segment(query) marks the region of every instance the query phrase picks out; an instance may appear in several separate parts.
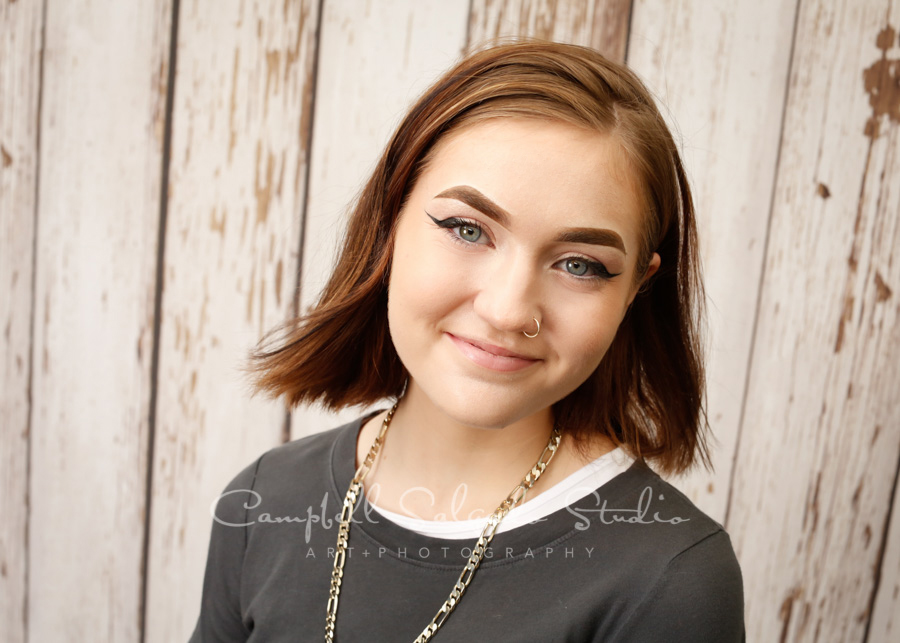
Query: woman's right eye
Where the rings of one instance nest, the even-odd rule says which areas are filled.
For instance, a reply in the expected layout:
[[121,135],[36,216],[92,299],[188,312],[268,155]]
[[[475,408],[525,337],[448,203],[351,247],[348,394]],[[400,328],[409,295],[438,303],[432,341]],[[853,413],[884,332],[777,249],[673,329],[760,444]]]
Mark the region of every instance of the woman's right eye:
[[452,217],[441,220],[437,219],[426,212],[426,215],[439,227],[447,230],[452,234],[453,238],[461,242],[469,244],[487,244],[488,240],[482,227],[474,222],[456,217]]

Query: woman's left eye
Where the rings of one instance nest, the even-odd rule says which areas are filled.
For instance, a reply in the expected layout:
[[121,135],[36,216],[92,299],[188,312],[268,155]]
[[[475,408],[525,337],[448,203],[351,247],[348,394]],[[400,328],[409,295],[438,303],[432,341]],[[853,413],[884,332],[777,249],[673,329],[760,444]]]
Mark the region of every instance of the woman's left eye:
[[475,244],[483,235],[483,231],[479,228],[470,224],[463,224],[456,227],[457,233],[464,240]]
[[595,278],[608,279],[617,275],[609,272],[603,264],[580,257],[570,257],[560,261],[558,264],[565,272],[574,276],[584,278]]

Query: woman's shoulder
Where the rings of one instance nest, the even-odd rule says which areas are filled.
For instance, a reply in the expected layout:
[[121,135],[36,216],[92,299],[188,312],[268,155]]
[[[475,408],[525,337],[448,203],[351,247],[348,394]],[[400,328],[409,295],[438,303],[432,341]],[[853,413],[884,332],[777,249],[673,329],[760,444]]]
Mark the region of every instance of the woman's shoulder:
[[352,455],[362,417],[332,429],[305,436],[268,449],[247,465],[228,483],[225,493],[241,490],[258,491],[262,489],[270,491],[285,487],[294,490],[309,488],[313,482],[315,486],[322,486],[323,482],[331,479],[334,460],[340,460],[340,452],[335,458],[335,452],[348,451]]
[[591,545],[611,552],[607,565],[616,567],[619,584],[633,600],[613,638],[624,641],[668,640],[675,641],[711,640],[740,641],[743,636],[743,582],[741,570],[730,538],[724,526],[703,511],[683,492],[660,476],[641,460],[636,460],[633,465],[610,484],[598,489],[598,496],[579,506],[578,513],[590,518]]
[[313,466],[330,465],[335,450],[350,443],[355,447],[356,437],[361,425],[361,417],[335,428],[305,436],[274,447],[263,453],[259,459],[260,463],[260,469],[269,474],[276,474],[282,469],[295,470],[297,466]]
[[685,527],[679,531],[684,532],[688,540],[698,540],[719,531],[724,531],[723,525],[711,517],[675,485],[661,477],[644,460],[638,459],[620,476],[622,480],[616,490],[617,500],[624,504],[623,511],[613,512],[618,518],[632,524],[649,524]]
[[[675,485],[660,476],[642,461],[637,461],[630,470],[634,483],[626,495],[629,501],[625,506],[633,511],[625,515],[634,521],[635,528],[631,535],[638,541],[645,540],[644,551],[657,556],[657,570],[664,576],[682,576],[685,570],[689,570],[696,581],[708,587],[721,586],[727,576],[740,587],[742,583],[740,567],[729,535],[724,525],[708,514]],[[647,526],[651,529],[636,529]]]
[[573,504],[568,510],[578,521],[575,527],[579,537],[616,552],[616,556],[628,558],[627,565],[644,570],[648,576],[657,576],[673,566],[700,559],[717,561],[712,568],[704,564],[698,570],[702,576],[703,569],[716,569],[740,579],[740,570],[730,538],[724,526],[701,509],[683,492],[660,476],[642,460],[635,460],[632,466],[595,492]]

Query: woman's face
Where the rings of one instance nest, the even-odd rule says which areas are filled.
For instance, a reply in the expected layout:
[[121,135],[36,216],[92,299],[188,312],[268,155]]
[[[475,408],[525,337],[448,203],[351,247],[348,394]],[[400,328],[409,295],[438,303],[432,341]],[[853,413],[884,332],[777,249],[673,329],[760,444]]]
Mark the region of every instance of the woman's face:
[[[422,173],[398,219],[389,289],[388,316],[393,343],[410,376],[410,386],[419,389],[437,409],[464,425],[497,429],[542,411],[577,388],[597,368],[639,286],[634,277],[643,216],[637,184],[617,138],[556,121],[505,117],[480,122],[451,133],[440,142],[427,169]],[[523,334],[537,331],[536,319],[540,321],[540,333],[532,339]],[[660,260],[654,255],[650,275]]]

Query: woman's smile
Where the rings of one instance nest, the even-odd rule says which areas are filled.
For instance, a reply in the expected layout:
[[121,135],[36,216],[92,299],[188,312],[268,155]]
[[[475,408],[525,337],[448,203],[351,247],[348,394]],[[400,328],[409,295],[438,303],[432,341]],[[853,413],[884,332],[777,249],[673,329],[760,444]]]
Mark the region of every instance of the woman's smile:
[[476,365],[491,370],[503,372],[512,372],[519,371],[539,363],[540,359],[528,356],[488,343],[450,333],[444,333],[463,355]]

